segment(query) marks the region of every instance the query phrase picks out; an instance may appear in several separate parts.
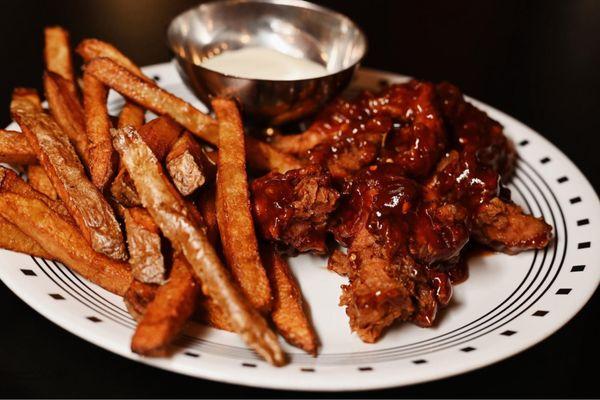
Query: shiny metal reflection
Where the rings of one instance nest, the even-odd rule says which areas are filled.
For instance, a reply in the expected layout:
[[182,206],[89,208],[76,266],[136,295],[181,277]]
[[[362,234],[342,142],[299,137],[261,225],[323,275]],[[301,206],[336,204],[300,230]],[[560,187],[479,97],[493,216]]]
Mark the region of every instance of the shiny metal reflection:
[[[167,33],[168,41],[177,61],[178,70],[185,82],[206,105],[212,96],[234,96],[241,104],[245,114],[260,122],[277,125],[299,119],[312,113],[347,86],[366,51],[367,44],[364,34],[350,19],[336,12],[304,1],[294,0],[227,0],[203,4],[182,13],[171,22]],[[298,80],[269,80],[241,78],[209,70],[201,66],[202,61],[228,50],[241,48],[247,46],[262,46],[271,48],[295,57],[306,58],[324,65],[330,73],[322,77]]]

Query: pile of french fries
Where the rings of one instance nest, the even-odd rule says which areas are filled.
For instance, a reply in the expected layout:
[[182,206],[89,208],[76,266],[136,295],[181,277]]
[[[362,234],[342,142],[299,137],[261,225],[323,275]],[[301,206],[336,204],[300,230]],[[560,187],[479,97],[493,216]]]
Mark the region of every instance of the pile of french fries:
[[[0,161],[14,168],[0,167],[0,244],[2,248],[59,261],[87,279],[124,298],[127,308],[138,323],[130,345],[134,352],[149,356],[169,355],[170,345],[191,318],[198,318],[215,327],[235,332],[254,350],[275,366],[287,362],[275,331],[281,334],[289,343],[315,355],[319,342],[304,308],[301,292],[285,259],[267,244],[257,240],[251,211],[247,167],[259,171],[286,171],[300,166],[299,161],[254,138],[246,136],[236,102],[222,98],[213,99],[216,120],[158,86],[114,46],[96,39],[84,39],[76,48],[84,63],[81,79],[74,72],[68,32],[60,27],[45,28],[45,71],[43,77],[44,95],[49,107],[45,110],[35,89],[15,88],[10,109],[22,132],[0,130]],[[127,100],[117,118],[108,114],[107,101],[109,89],[118,92]],[[147,109],[160,117],[146,123],[145,119]],[[16,171],[26,171],[24,180]]]

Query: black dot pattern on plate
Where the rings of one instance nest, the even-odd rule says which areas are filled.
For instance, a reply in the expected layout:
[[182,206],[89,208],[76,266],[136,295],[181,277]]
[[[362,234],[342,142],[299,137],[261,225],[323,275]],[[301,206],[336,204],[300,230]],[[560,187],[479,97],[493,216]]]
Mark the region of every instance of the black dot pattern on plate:
[[580,242],[582,243],[578,243],[578,249],[583,249],[590,248],[591,246],[591,242]]
[[561,288],[557,290],[556,294],[559,295],[568,295],[571,291],[573,289],[569,288]]
[[33,270],[29,269],[21,269],[21,271],[24,275],[29,276],[37,276],[37,275]]
[[386,79],[380,79],[378,82],[379,86],[384,87],[389,85],[391,83]]
[[516,331],[511,330],[507,330],[503,332],[502,331],[501,335],[506,336],[511,336],[517,333]]
[[577,196],[577,197],[572,198],[569,200],[571,204],[575,204],[580,202],[582,201],[581,197]]
[[525,146],[529,144],[529,141],[525,139],[526,140],[523,140],[520,142],[519,143],[520,146]]
[[103,321],[99,318],[94,316],[87,316],[89,317],[85,317],[89,320],[95,323],[97,323]]
[[564,176],[563,176],[557,179],[558,184],[559,183],[563,183],[568,181],[569,180],[568,177]]
[[477,350],[473,347],[467,346],[469,347],[467,347],[460,349],[462,352],[471,352],[475,350]]
[[540,162],[540,163],[545,164],[551,161],[552,160],[548,157],[545,157],[541,159]]
[[154,81],[159,82],[161,78],[160,77],[159,75],[154,75],[153,78]]
[[65,298],[61,295],[57,293],[50,293],[49,296],[56,300],[65,300]]
[[359,367],[358,370],[364,372],[373,371],[373,368],[371,367]]
[[256,364],[250,363],[242,363],[242,366],[252,368],[256,368],[257,366]]
[[571,267],[571,272],[581,272],[585,270],[585,265],[575,265]]
[[315,372],[315,369],[313,368],[301,368],[301,370],[300,368],[301,372]]
[[427,363],[427,360],[423,359],[419,359],[411,361],[415,364],[423,364]]
[[186,354],[184,355],[194,358],[198,358],[199,356],[199,354],[194,352],[187,351],[183,353]]
[[582,219],[577,221],[577,225],[580,226],[588,225],[589,223],[589,219],[585,218],[587,219]]
[[541,310],[537,310],[531,315],[538,317],[543,317],[549,313],[549,311]]

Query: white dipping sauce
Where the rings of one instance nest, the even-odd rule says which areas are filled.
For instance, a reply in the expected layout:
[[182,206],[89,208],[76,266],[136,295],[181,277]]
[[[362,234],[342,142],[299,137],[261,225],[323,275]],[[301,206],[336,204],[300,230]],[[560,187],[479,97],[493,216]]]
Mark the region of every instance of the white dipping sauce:
[[328,74],[327,69],[323,66],[310,60],[293,57],[272,49],[261,47],[249,47],[236,50],[228,51],[210,58],[202,63],[201,66],[211,70],[241,78],[273,80],[291,80],[308,79],[323,76]]

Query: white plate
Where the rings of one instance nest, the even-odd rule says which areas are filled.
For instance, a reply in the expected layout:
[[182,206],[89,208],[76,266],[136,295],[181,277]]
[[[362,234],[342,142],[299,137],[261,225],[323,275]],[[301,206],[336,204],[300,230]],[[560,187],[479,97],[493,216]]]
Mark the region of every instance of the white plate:
[[[499,254],[474,260],[470,266],[470,279],[456,287],[453,302],[443,313],[436,328],[424,329],[406,323],[391,329],[377,344],[366,344],[350,333],[344,310],[337,305],[343,279],[324,268],[327,260],[304,255],[291,260],[292,267],[301,285],[322,343],[319,356],[312,358],[286,345],[292,362],[282,368],[271,367],[246,348],[236,335],[192,323],[176,345],[178,349],[172,358],[141,358],[129,350],[129,343],[135,325],[125,308],[122,299],[86,281],[59,264],[7,251],[0,251],[0,278],[17,295],[42,315],[72,333],[110,351],[137,361],[179,373],[220,381],[269,388],[304,390],[364,390],[412,384],[454,375],[485,366],[513,355],[543,340],[568,322],[585,304],[597,288],[600,278],[597,262],[600,257],[600,202],[591,185],[571,161],[543,137],[512,118],[482,103],[473,102],[505,126],[505,133],[516,142],[520,156],[516,176],[510,185],[515,201],[536,216],[542,216],[553,226],[556,239],[547,249],[510,256]],[[179,96],[200,106],[198,102],[182,83],[172,64],[166,63],[143,68],[148,75],[157,78],[160,85]],[[370,70],[360,70],[353,88],[377,87],[381,80],[404,81],[406,77]],[[111,112],[116,112],[123,101],[113,93],[109,100]]]

